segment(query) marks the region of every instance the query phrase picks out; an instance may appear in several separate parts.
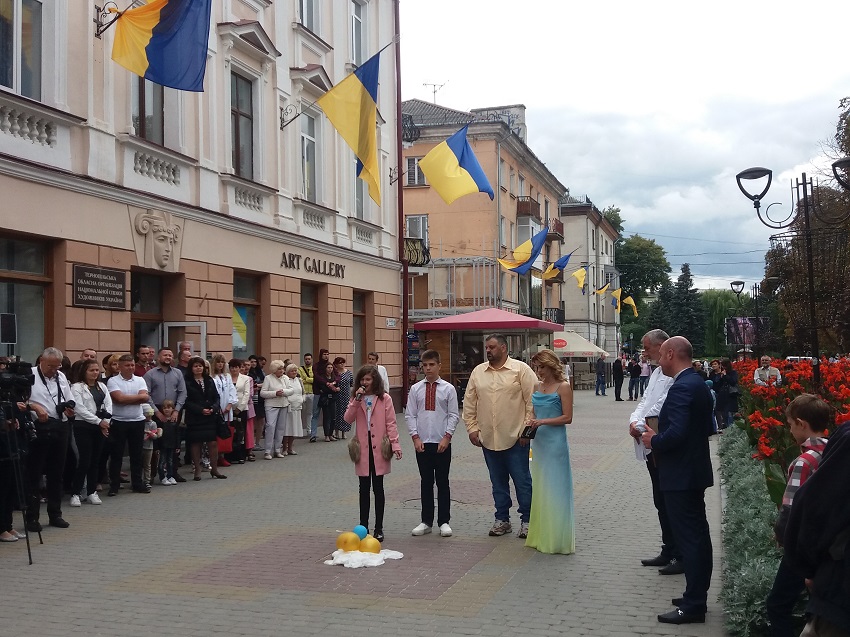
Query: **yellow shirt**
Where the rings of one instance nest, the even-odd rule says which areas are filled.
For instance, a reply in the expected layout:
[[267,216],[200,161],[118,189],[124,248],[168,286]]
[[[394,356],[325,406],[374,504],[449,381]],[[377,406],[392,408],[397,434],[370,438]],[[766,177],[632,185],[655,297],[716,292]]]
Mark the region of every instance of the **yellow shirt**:
[[464,397],[462,418],[469,433],[478,431],[481,444],[486,448],[496,452],[512,448],[519,438],[526,423],[533,417],[532,394],[538,379],[529,366],[522,362],[508,357],[503,365],[497,369],[491,366],[489,362],[476,366],[470,377]]

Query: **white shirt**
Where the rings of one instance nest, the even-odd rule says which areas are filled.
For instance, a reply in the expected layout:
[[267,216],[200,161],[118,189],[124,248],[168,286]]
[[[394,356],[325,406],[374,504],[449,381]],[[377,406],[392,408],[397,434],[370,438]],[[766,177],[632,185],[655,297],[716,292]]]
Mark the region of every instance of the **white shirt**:
[[[133,396],[138,395],[141,390],[147,392],[147,386],[143,378],[135,375],[127,380],[121,374],[110,377],[107,382],[107,389],[110,394],[113,392],[118,391],[124,394]],[[126,405],[113,401],[113,415],[115,420],[126,422],[136,422],[145,420],[142,404]]]
[[[675,379],[664,375],[659,365],[650,375],[644,395],[630,417],[630,423],[635,422],[639,425],[646,425],[645,418],[659,415],[669,389]],[[635,440],[637,458],[650,454],[652,450],[645,449],[641,440]]]
[[226,413],[225,410],[228,404],[235,406],[238,402],[237,391],[231,377],[229,374],[221,374],[212,378],[219,396],[221,411],[226,421],[229,422],[233,419],[233,414],[232,410]]
[[[439,443],[446,433],[453,435],[459,420],[458,401],[455,387],[439,377],[433,384],[424,379],[414,384],[410,390],[405,414],[406,422],[411,437],[418,435],[423,443]],[[435,385],[434,401],[426,400],[430,385]]]
[[[40,404],[47,412],[50,419],[67,421],[67,417],[63,413],[60,418],[55,409],[59,403],[64,401],[73,400],[72,390],[64,374],[57,370],[52,377],[48,378],[41,373],[38,366],[34,366],[32,370],[35,380],[31,390],[29,402]],[[34,422],[38,421],[36,413],[32,410],[31,414]]]
[[384,391],[388,393],[390,391],[390,387],[387,370],[383,365],[378,364],[376,366],[381,377],[382,381],[384,384]]
[[760,367],[756,368],[753,375],[754,383],[759,386],[767,386],[767,382],[760,377],[760,371],[763,371],[766,378],[770,378],[775,371],[775,379],[776,377],[775,385],[777,386],[781,384],[782,377],[778,369],[768,365],[768,368]]

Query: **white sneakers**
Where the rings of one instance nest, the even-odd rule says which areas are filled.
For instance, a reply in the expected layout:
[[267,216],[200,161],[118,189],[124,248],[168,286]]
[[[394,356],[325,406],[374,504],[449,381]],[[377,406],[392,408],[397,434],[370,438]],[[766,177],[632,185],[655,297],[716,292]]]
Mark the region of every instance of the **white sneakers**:
[[71,496],[70,501],[70,506],[73,507],[80,507],[81,505],[81,500],[79,495],[75,494]]
[[264,459],[266,460],[270,460],[272,459],[272,455],[268,453],[265,453],[264,455]]
[[[427,534],[432,533],[432,527],[425,524],[425,523],[421,523],[412,530],[412,536],[421,536]],[[440,535],[443,537],[449,537],[454,533],[448,523],[445,523],[439,526]]]
[[284,458],[285,456],[285,454],[278,451],[279,452],[275,452],[274,457],[277,458]]
[[96,492],[94,492],[87,497],[87,502],[90,504],[94,505],[98,505],[102,504],[102,501],[99,496]]
[[176,479],[172,478],[164,477],[166,478],[161,479],[161,484],[165,486],[169,486],[176,485],[177,483]]

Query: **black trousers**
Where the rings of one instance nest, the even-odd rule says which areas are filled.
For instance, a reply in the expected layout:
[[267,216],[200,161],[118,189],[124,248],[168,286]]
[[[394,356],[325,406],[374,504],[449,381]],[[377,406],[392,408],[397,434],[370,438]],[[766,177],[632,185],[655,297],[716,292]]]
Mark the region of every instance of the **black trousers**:
[[28,521],[38,521],[40,513],[40,483],[42,475],[46,475],[47,499],[47,512],[50,519],[61,517],[61,501],[63,494],[63,475],[70,432],[70,423],[51,419],[46,423],[36,423],[37,439],[30,442],[29,452],[26,464],[26,471],[28,487],[28,504],[27,517]]
[[681,552],[685,571],[686,586],[683,596],[683,603],[679,608],[684,612],[690,614],[705,614],[707,607],[707,593],[709,588],[713,565],[712,556],[712,547],[705,509],[704,490],[668,491],[663,492],[669,518],[677,546]]
[[[75,473],[73,479],[71,489],[72,494],[77,494],[84,498],[95,492],[100,479],[99,472],[100,455],[106,439],[100,427],[87,422],[74,422],[74,434],[79,456]],[[86,493],[82,493],[84,481],[86,486]]]
[[109,442],[111,448],[109,468],[111,489],[116,490],[120,487],[121,481],[120,475],[122,466],[125,443],[129,452],[130,468],[131,489],[141,489],[145,487],[142,475],[142,451],[144,435],[144,420],[133,422],[111,420]]
[[230,424],[234,427],[234,433],[232,441],[232,452],[225,454],[226,459],[231,462],[244,462],[247,457],[246,440],[247,422],[248,412],[243,410]]
[[13,530],[13,512],[16,499],[16,494],[17,484],[15,478],[14,468],[11,460],[3,458],[0,461],[0,533]]
[[801,629],[795,625],[792,619],[794,609],[802,593],[805,589],[805,580],[794,572],[786,563],[783,557],[780,563],[772,588],[766,600],[766,610],[770,625],[770,637],[797,637]]
[[437,452],[438,443],[424,443],[424,451],[415,454],[421,479],[421,500],[422,506],[421,521],[429,526],[433,526],[434,520],[434,483],[437,487],[438,509],[437,525],[447,524],[450,520],[450,497],[449,474],[451,462],[451,443],[442,454]]
[[615,376],[614,380],[615,400],[622,400],[621,396],[621,392],[624,380],[623,378],[616,378]]
[[646,463],[649,474],[651,479],[653,502],[657,512],[661,530],[662,547],[661,554],[670,558],[682,559],[682,554],[678,547],[668,516],[667,508],[664,496],[660,489],[658,471],[651,454]]
[[323,429],[325,437],[332,437],[335,431],[334,426],[335,402],[331,399],[322,409],[323,425]]
[[383,482],[384,476],[379,476],[375,475],[374,455],[370,445],[369,447],[369,476],[359,476],[360,524],[367,528],[369,527],[370,507],[370,486],[374,493],[375,499],[375,531],[382,531],[385,505],[385,498]]

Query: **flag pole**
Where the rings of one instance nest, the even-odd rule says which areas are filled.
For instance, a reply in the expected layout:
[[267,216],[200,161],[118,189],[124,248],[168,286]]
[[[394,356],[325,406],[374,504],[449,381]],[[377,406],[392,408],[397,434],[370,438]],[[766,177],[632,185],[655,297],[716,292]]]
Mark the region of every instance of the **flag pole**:
[[[397,222],[398,244],[398,258],[401,264],[402,290],[402,297],[401,301],[402,315],[401,345],[402,349],[402,388],[401,405],[402,411],[406,406],[408,393],[410,384],[409,380],[407,360],[407,338],[409,327],[409,276],[408,263],[404,251],[404,226],[403,181],[400,177],[397,181],[397,202],[398,218]],[[394,37],[395,51],[397,136],[396,141],[397,160],[399,169],[399,175],[401,175],[403,145],[402,140],[401,66],[400,61],[400,0],[394,0],[394,20],[395,32]]]

